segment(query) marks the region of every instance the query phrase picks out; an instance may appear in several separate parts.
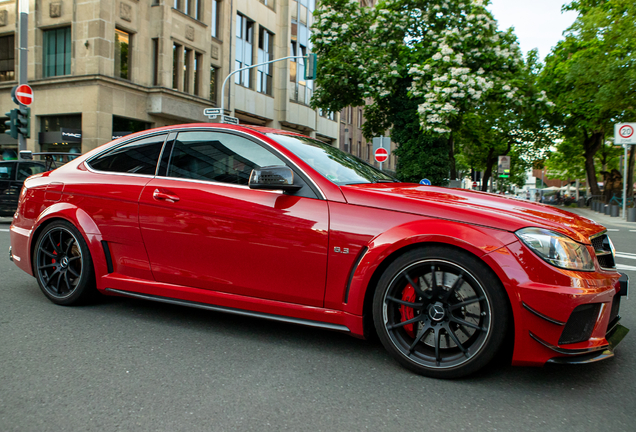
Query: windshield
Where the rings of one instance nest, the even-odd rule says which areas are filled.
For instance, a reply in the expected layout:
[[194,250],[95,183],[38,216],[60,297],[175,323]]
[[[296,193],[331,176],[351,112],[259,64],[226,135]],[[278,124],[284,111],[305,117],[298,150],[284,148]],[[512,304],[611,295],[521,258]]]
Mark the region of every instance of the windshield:
[[354,156],[320,141],[308,137],[283,135],[279,134],[270,133],[266,135],[292,152],[325,177],[338,185],[387,182],[397,182],[397,180]]

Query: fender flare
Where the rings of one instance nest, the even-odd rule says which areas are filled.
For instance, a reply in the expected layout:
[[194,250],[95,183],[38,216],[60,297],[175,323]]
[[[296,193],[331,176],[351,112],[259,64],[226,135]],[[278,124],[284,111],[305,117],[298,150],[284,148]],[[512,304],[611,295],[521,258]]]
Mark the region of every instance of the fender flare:
[[72,224],[78,229],[84,240],[87,244],[95,267],[100,266],[106,267],[106,262],[101,244],[102,234],[94,220],[83,210],[70,203],[60,202],[47,207],[38,217],[33,224],[32,234],[29,239],[28,248],[29,252],[28,261],[29,269],[33,269],[33,264],[32,260],[34,252],[35,243],[43,227],[49,222],[55,219],[64,220]]
[[[344,311],[360,316],[365,313],[365,298],[374,292],[374,284],[381,275],[384,270],[397,255],[410,248],[432,243],[452,246],[470,253],[481,259],[486,255],[518,240],[515,235],[509,232],[475,225],[463,224],[445,220],[427,220],[407,223],[393,228],[379,235],[368,243],[366,250],[353,274],[346,296],[347,300],[344,306]],[[499,278],[500,272],[485,263]]]

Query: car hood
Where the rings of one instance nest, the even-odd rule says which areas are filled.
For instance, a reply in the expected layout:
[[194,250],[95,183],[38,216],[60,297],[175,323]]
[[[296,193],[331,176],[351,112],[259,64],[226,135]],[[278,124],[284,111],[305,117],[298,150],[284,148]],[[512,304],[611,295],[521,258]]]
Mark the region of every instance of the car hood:
[[604,230],[603,226],[592,220],[554,207],[488,193],[459,189],[452,189],[404,183],[379,183],[375,184],[346,185],[341,187],[344,196],[350,204],[398,211],[486,226],[513,232],[525,227],[539,227],[559,232],[583,243],[589,243],[589,237]]

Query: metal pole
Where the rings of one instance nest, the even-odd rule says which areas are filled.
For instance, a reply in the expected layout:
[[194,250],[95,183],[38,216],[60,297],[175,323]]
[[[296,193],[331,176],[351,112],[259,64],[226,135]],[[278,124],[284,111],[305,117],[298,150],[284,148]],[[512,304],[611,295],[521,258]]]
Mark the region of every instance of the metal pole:
[[627,220],[626,207],[627,185],[627,178],[628,180],[627,169],[628,171],[627,164],[628,160],[627,155],[627,150],[628,144],[624,144],[624,162],[623,189],[623,218],[626,222]]
[[[20,15],[19,20],[19,84],[28,84],[28,79],[27,69],[28,61],[28,22],[29,0],[19,0],[19,11]],[[26,150],[26,139],[22,134],[18,134],[18,155],[21,151]],[[20,108],[24,107],[20,104]]]
[[[288,56],[285,57],[269,61],[238,69],[229,73],[225,79],[222,85],[222,90],[221,94],[224,95],[225,93],[224,89],[227,82],[230,77],[236,73],[256,67],[276,62],[293,58],[297,59],[302,58],[304,59],[308,56]],[[223,96],[221,99],[221,115],[225,115],[225,111],[224,102],[225,100]]]

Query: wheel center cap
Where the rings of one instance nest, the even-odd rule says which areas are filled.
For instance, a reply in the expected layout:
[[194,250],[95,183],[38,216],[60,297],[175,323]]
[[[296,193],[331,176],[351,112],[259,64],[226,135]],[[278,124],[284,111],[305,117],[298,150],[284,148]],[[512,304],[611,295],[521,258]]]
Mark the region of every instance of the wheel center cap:
[[67,268],[69,263],[68,257],[63,257],[60,263],[60,264],[62,268]]
[[438,322],[444,319],[445,315],[445,311],[442,304],[438,302],[430,307],[428,313],[429,313],[429,317],[434,321]]

